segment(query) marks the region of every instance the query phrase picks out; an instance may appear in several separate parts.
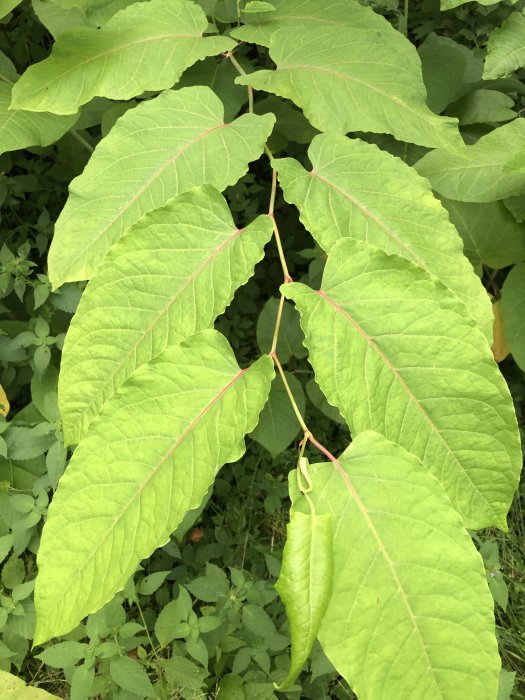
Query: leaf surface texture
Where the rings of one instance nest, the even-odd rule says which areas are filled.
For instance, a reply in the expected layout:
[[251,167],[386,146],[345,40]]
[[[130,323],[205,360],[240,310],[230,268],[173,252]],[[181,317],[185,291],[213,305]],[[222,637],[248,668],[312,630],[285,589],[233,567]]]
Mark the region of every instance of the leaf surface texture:
[[400,256],[386,254],[378,248],[350,239],[343,239],[331,249],[320,291],[316,292],[299,283],[282,285],[283,294],[294,300],[302,316],[302,325],[317,381],[330,403],[337,407],[355,435],[371,428],[415,454],[440,481],[469,528],[479,528],[493,525],[506,529],[505,519],[520,473],[521,453],[514,409],[507,387],[495,364],[487,342],[468,315],[462,302],[435,278]]
[[35,590],[37,617],[35,644],[70,631],[88,614],[98,609],[122,589],[140,561],[166,542],[187,511],[199,507],[221,465],[240,458],[245,450],[243,437],[255,427],[259,413],[267,398],[273,373],[272,360],[264,355],[248,369],[241,371],[225,338],[215,330],[207,330],[167,350],[149,364],[138,369],[106,405],[92,425],[89,434],[78,447],[60,483],[50,508],[39,551],[39,575]]

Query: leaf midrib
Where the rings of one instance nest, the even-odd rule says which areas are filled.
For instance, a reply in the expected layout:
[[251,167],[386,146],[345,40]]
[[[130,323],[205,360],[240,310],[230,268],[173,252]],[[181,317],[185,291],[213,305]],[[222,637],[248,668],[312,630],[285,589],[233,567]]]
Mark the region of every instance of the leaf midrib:
[[463,466],[443,435],[431,418],[398,370],[385,354],[374,341],[359,324],[356,320],[351,317],[339,304],[322,290],[316,290],[315,294],[326,301],[344,318],[352,325],[367,343],[379,356],[394,375],[411,400],[420,412],[432,431],[440,440],[459,468],[462,474],[467,478],[473,489],[480,497],[490,509],[494,516],[498,519],[500,518],[494,509],[493,505],[486,499]]
[[[77,570],[76,576],[71,576],[69,585],[63,589],[62,594],[61,602],[75,579],[85,568],[89,562],[93,559],[100,548],[104,543],[120,521],[124,517],[135,500],[139,498],[144,489],[150,481],[154,478],[161,468],[171,456],[184,439],[213,407],[226,393],[249,369],[241,369],[237,373],[208,403],[189,424],[179,437],[175,440],[167,451],[157,463],[126,504],[89,555],[85,560],[83,566]],[[59,604],[58,601],[54,607],[57,608]]]
[[[106,235],[108,231],[139,198],[185,151],[218,129],[230,127],[234,122],[227,124],[224,121],[206,130],[180,148],[176,153],[160,166],[144,185],[121,207],[111,221],[107,224],[100,231],[92,240],[70,263],[66,270],[66,275],[69,270],[99,241],[101,237]],[[61,275],[64,281],[65,276]]]
[[[162,308],[146,328],[131,346],[128,351],[115,368],[107,377],[106,381],[101,385],[91,400],[85,407],[76,423],[77,427],[81,420],[89,411],[100,395],[129,358],[129,357],[152,330],[159,321],[170,309],[173,305],[190,285],[208,266],[221,252],[241,235],[246,229],[242,228],[236,230],[224,241],[202,262],[200,266],[187,277],[184,283]],[[104,399],[102,406],[106,403],[108,399]]]

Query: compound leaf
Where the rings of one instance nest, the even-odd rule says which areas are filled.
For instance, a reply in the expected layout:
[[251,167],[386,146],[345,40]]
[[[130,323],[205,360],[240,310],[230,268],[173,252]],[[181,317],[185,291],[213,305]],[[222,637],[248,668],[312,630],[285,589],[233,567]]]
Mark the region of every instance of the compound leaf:
[[21,110],[10,110],[9,106],[11,98],[11,86],[0,82],[0,154],[6,152],[34,146],[46,146],[56,141],[74,125],[78,118],[77,114],[69,116],[58,116],[54,114],[42,113],[37,114]]
[[516,264],[506,278],[502,288],[501,305],[505,335],[510,351],[519,367],[525,371],[525,263]]
[[506,529],[506,516],[520,473],[521,453],[515,415],[509,391],[495,363],[488,344],[467,313],[464,304],[434,277],[400,256],[386,254],[380,249],[352,239],[343,239],[332,247],[325,271],[321,290],[317,292],[299,283],[283,284],[283,293],[294,300],[301,314],[305,340],[318,383],[331,404],[336,405],[356,435],[367,429],[376,431],[415,454],[440,481],[469,529],[493,525]]
[[236,44],[227,37],[201,37],[209,24],[202,9],[189,0],[152,0],[146,3],[135,3],[118,13],[101,28],[79,27],[63,32],[57,40],[49,57],[43,61],[28,68],[13,88],[12,107],[40,112],[52,112],[56,114],[74,114],[80,106],[96,96],[125,100],[147,91],[158,91],[170,87],[177,82],[185,69],[203,58],[231,49]]
[[492,314],[490,300],[481,283],[463,254],[461,238],[449,221],[445,210],[433,196],[428,183],[402,161],[371,144],[341,136],[324,134],[315,137],[308,151],[312,169],[308,172],[296,161],[290,158],[273,160],[286,200],[298,206],[302,222],[325,251],[329,252],[332,245],[341,238],[350,237],[381,247],[385,252],[399,254],[432,273],[461,298],[487,338],[492,336]]
[[299,674],[310,653],[332,594],[333,575],[332,528],[332,518],[330,513],[320,515],[311,512],[305,513],[295,510],[290,513],[290,521],[287,526],[281,573],[275,587],[285,606],[290,625],[291,647],[291,663],[289,673],[280,684],[280,689],[292,685]]
[[415,165],[418,172],[429,180],[433,189],[441,195],[451,199],[470,202],[487,202],[525,193],[525,172],[507,165],[515,155],[525,149],[525,120],[518,118],[509,123],[499,127],[481,138],[473,145],[465,145],[452,152],[443,150],[435,150],[422,157]]
[[[368,432],[359,435],[339,459],[339,468],[330,463],[308,466],[313,489],[309,494],[318,516],[331,515],[333,522],[333,593],[321,623],[318,636],[325,653],[361,700],[390,700],[394,698],[493,700],[497,693],[500,664],[495,635],[492,599],[486,583],[483,563],[460,519],[437,482],[415,457],[377,434]],[[307,512],[308,504],[298,490],[293,473],[290,480],[294,511]]]
[[165,206],[149,213],[128,229],[106,257],[86,289],[68,332],[62,356],[59,391],[64,433],[66,444],[76,444],[84,436],[91,421],[105,403],[137,367],[148,362],[167,347],[178,343],[199,331],[209,328],[230,302],[236,289],[248,280],[256,263],[262,258],[265,245],[272,233],[272,222],[268,216],[261,216],[244,229],[236,228],[224,197],[211,186],[206,185],[174,198]]
[[493,30],[489,37],[483,78],[487,80],[507,77],[519,68],[525,66],[525,14],[518,12],[513,12],[507,18],[501,27]]
[[336,27],[322,26],[292,32],[285,28],[276,30],[270,38],[270,56],[277,65],[276,70],[263,70],[238,78],[237,82],[290,99],[300,107],[313,126],[320,130],[344,134],[350,131],[365,131],[377,133],[390,133],[398,139],[429,147],[452,148],[461,143],[456,119],[436,116],[428,109],[419,59],[408,42],[390,41],[390,34],[368,29],[356,29],[342,33]]
[[168,91],[124,114],[97,147],[83,173],[70,183],[70,195],[57,222],[48,258],[49,276],[55,288],[68,281],[88,279],[111,247],[129,225],[134,223],[146,212],[163,205],[172,197],[206,182],[221,190],[234,183],[247,171],[249,161],[258,158],[274,124],[274,116],[245,114],[227,125],[223,119],[223,105],[208,87],[190,87],[175,91]]
[[273,374],[272,360],[266,355],[248,369],[240,370],[227,340],[218,331],[206,330],[167,350],[150,363],[138,369],[105,406],[92,424],[88,436],[81,442],[60,482],[49,511],[38,556],[39,573],[35,589],[37,620],[34,643],[39,644],[53,636],[62,635],[75,627],[83,617],[98,609],[123,587],[141,560],[165,543],[188,511],[199,506],[223,463],[238,460],[245,451],[243,436],[254,428],[259,414],[267,398]]

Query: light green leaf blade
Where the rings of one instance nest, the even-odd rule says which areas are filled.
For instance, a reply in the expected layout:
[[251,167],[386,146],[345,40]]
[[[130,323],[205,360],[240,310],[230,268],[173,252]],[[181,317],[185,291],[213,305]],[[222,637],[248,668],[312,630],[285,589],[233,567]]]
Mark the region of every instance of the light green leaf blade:
[[275,587],[285,606],[289,622],[292,648],[290,669],[286,678],[280,683],[279,688],[289,687],[298,676],[310,653],[331,597],[334,573],[332,545],[333,541],[331,514],[304,513],[294,509],[290,515],[290,521],[287,526],[281,573]]
[[84,437],[93,418],[136,368],[150,361],[166,348],[210,327],[230,302],[236,289],[249,280],[255,265],[263,256],[265,245],[272,235],[272,222],[268,216],[261,216],[244,229],[236,228],[224,197],[214,188],[206,185],[174,198],[164,207],[152,211],[128,229],[106,257],[86,289],[66,337],[62,357],[59,388],[59,401],[66,444],[76,444]]
[[499,127],[477,141],[474,145],[462,147],[453,152],[438,150],[428,153],[415,164],[417,171],[429,180],[433,190],[450,199],[471,202],[483,202],[492,201],[525,193],[525,173],[507,168],[507,163],[519,149],[525,149],[525,120],[518,118],[509,123]]
[[480,269],[482,265],[497,269],[503,268],[525,259],[525,226],[517,222],[501,201],[482,203],[459,202],[443,198],[442,202],[448,211],[451,220],[464,240],[465,253],[475,268]]
[[525,371],[525,263],[521,262],[512,269],[506,278],[502,288],[501,307],[503,318],[505,336],[514,359],[520,368]]
[[486,80],[495,79],[510,76],[515,70],[525,66],[525,14],[516,11],[510,14],[501,27],[493,30],[489,37],[483,77]]
[[2,19],[12,11],[16,6],[20,4],[21,0],[0,0],[0,19]]
[[[472,1],[473,0],[440,0],[440,7],[442,11],[450,10]],[[499,0],[476,0],[477,4],[484,6],[488,6],[497,4]]]
[[308,156],[313,168],[308,172],[296,161],[290,158],[273,161],[286,200],[298,207],[302,223],[327,253],[340,238],[351,237],[380,247],[388,253],[396,253],[414,262],[437,277],[461,298],[487,338],[492,338],[492,310],[488,295],[463,254],[461,238],[449,221],[445,210],[433,196],[428,183],[409,166],[374,145],[341,136],[324,134],[316,137],[309,148]]
[[223,105],[208,87],[191,87],[175,91],[168,91],[124,114],[97,147],[83,173],[70,183],[70,195],[57,222],[48,258],[49,276],[55,288],[66,282],[90,278],[105,255],[126,229],[146,212],[164,205],[170,198],[202,184],[211,184],[221,191],[236,182],[246,172],[249,162],[259,157],[273,126],[273,115],[259,116],[247,113],[227,125],[223,119]]
[[[285,302],[282,310],[280,330],[276,350],[281,364],[287,364],[291,357],[302,358],[306,356],[306,350],[303,343],[304,336],[301,329],[298,315],[292,304]],[[265,303],[258,317],[256,332],[258,346],[261,353],[269,353],[271,349],[280,300],[273,296]]]
[[[282,453],[290,444],[299,433],[301,428],[294,411],[280,375],[276,375],[273,381],[268,400],[260,415],[258,424],[250,437],[263,445],[274,458]],[[286,372],[286,378],[300,412],[304,415],[305,403],[305,397],[301,382],[293,374]]]
[[518,114],[514,110],[514,100],[508,95],[502,92],[495,90],[479,89],[470,93],[454,103],[447,110],[447,114],[458,118],[461,126],[509,121],[516,118]]
[[[500,664],[495,633],[492,599],[486,583],[483,563],[463,525],[440,486],[416,458],[375,433],[362,433],[339,459],[339,470],[331,463],[308,466],[313,488],[310,495],[318,515],[331,514],[333,521],[333,593],[319,630],[319,639],[325,653],[361,700],[390,700],[401,698],[492,700],[496,697]],[[295,510],[303,512],[308,508],[291,475],[290,481]]]
[[40,112],[52,112],[56,114],[73,114],[84,104],[96,96],[125,100],[147,91],[160,91],[175,84],[185,69],[201,59],[233,48],[235,42],[225,37],[201,37],[209,24],[201,8],[188,0],[152,0],[146,3],[136,3],[118,13],[101,28],[81,27],[66,31],[58,38],[49,57],[43,61],[28,68],[13,88],[12,107]]
[[100,608],[122,588],[141,560],[165,543],[188,511],[199,506],[223,463],[238,460],[245,451],[243,436],[254,428],[267,397],[274,372],[271,359],[265,355],[246,370],[240,370],[226,339],[216,331],[207,330],[167,350],[149,364],[139,368],[106,405],[92,425],[88,436],[81,442],[60,482],[49,511],[38,555],[39,572],[35,589],[37,620],[34,643],[38,644],[73,629],[83,617]]
[[46,146],[56,141],[74,125],[78,118],[77,114],[70,116],[59,116],[48,113],[41,113],[37,114],[21,110],[10,110],[9,106],[11,98],[11,86],[0,82],[0,154],[6,152],[34,146]]
[[344,134],[350,131],[362,131],[378,133],[390,133],[398,139],[429,147],[453,148],[461,143],[456,119],[435,116],[426,105],[426,95],[418,59],[409,43],[391,42],[389,34],[367,29],[358,29],[342,32],[333,27],[321,26],[292,33],[287,29],[279,29],[272,34],[270,42],[270,56],[277,66],[277,70],[263,70],[238,78],[237,82],[290,99],[300,107],[311,124],[319,130]]
[[294,300],[301,314],[301,321],[317,381],[331,404],[336,405],[355,435],[371,428],[415,454],[440,481],[468,527],[473,529],[494,525],[506,530],[505,518],[517,485],[521,463],[520,443],[512,401],[507,386],[497,368],[486,340],[475,326],[462,302],[435,278],[403,258],[351,239],[343,239],[331,248],[320,291],[316,292],[298,283],[282,285],[283,294]]
[[403,38],[384,17],[376,13],[369,7],[365,7],[356,0],[331,0],[321,3],[317,0],[278,0],[272,3],[276,9],[272,13],[244,14],[242,18],[246,24],[232,30],[231,35],[236,39],[269,47],[272,34],[279,29],[285,29],[297,35],[304,30],[310,30],[328,26],[342,32],[359,28],[364,29],[376,29],[389,34],[389,41],[403,43]]
[[40,688],[33,687],[26,685],[23,679],[0,669],[0,692],[3,698],[7,700],[58,700],[59,696],[53,695]]

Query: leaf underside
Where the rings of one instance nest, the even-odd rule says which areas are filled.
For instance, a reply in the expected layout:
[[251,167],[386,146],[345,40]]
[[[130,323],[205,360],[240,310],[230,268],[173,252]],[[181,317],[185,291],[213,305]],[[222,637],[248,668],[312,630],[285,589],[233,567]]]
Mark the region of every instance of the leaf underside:
[[[359,435],[339,459],[340,471],[331,463],[308,466],[313,488],[309,494],[318,515],[331,515],[333,523],[333,593],[321,624],[318,636],[324,651],[361,700],[391,700],[395,698],[494,700],[497,692],[500,663],[495,635],[492,599],[486,583],[483,563],[461,521],[440,486],[415,457],[376,434],[368,432]],[[308,512],[308,505],[298,491],[295,474],[289,478],[294,511]]]
[[223,463],[238,460],[245,451],[243,436],[255,427],[258,416],[267,398],[273,374],[273,365],[269,356],[263,356],[247,370],[240,370],[226,339],[217,331],[207,330],[167,350],[149,364],[138,369],[107,404],[92,424],[89,433],[76,450],[51,504],[38,555],[39,574],[35,590],[37,621],[34,643],[39,644],[53,636],[65,634],[76,626],[84,616],[98,609],[123,587],[140,561],[166,542],[187,511],[198,507]]
[[65,31],[56,41],[50,56],[43,61],[28,68],[13,89],[12,108],[59,114],[74,114],[80,106],[96,96],[124,100],[140,95],[145,91],[159,91],[174,85],[187,67],[204,58],[233,48],[236,44],[227,37],[201,37],[209,24],[202,9],[189,0],[152,0],[146,3],[135,3],[117,14],[101,28],[81,27]]
[[456,119],[436,116],[428,109],[420,64],[408,44],[392,44],[376,30],[356,29],[343,34],[334,27],[320,26],[314,29],[304,29],[299,36],[282,28],[272,34],[270,42],[270,56],[277,66],[276,70],[263,70],[238,78],[237,82],[290,99],[300,107],[311,124],[320,130],[344,134],[350,131],[366,131],[376,133],[390,133],[398,139],[429,147],[453,148],[461,144]]
[[328,252],[333,244],[342,238],[351,237],[380,247],[387,253],[396,253],[414,262],[437,277],[463,300],[472,316],[488,339],[492,337],[492,311],[488,295],[463,254],[461,238],[449,221],[445,210],[433,196],[428,183],[402,161],[371,144],[337,135],[322,134],[314,138],[307,154],[313,169],[308,172],[296,161],[290,158],[273,160],[286,200],[298,207],[302,222],[322,248]]
[[212,325],[230,302],[236,289],[245,283],[253,273],[254,266],[263,257],[264,247],[273,232],[270,217],[261,216],[244,229],[237,229],[223,196],[211,186],[206,185],[174,198],[167,205],[149,213],[128,229],[106,257],[87,287],[68,331],[63,351],[59,389],[60,407],[66,444],[76,444],[84,437],[90,423],[104,404],[137,367],[147,363],[165,349]]
[[525,371],[525,262],[514,266],[514,267],[507,276],[503,285],[502,291],[501,304],[505,334],[510,350],[518,366]]
[[483,77],[485,81],[509,76],[519,68],[525,66],[525,15],[520,12],[512,12],[507,18],[501,27],[493,30],[489,37]]
[[493,525],[506,529],[505,517],[518,482],[521,464],[521,453],[515,415],[509,391],[494,361],[487,342],[470,318],[463,303],[435,278],[405,259],[352,239],[343,239],[331,248],[320,291],[316,292],[299,283],[282,285],[283,293],[296,302],[316,378],[329,402],[337,407],[355,435],[367,429],[374,430],[416,455],[440,481],[469,528],[480,528]]
[[249,162],[259,157],[273,126],[274,116],[246,114],[226,125],[223,119],[223,105],[210,88],[192,87],[163,93],[153,100],[143,103],[122,116],[106,138],[98,145],[83,173],[71,182],[68,200],[57,221],[48,259],[50,280],[55,288],[66,282],[89,279],[111,247],[127,228],[147,212],[164,205],[170,198],[202,184],[211,184],[221,191],[238,180],[247,171]]

